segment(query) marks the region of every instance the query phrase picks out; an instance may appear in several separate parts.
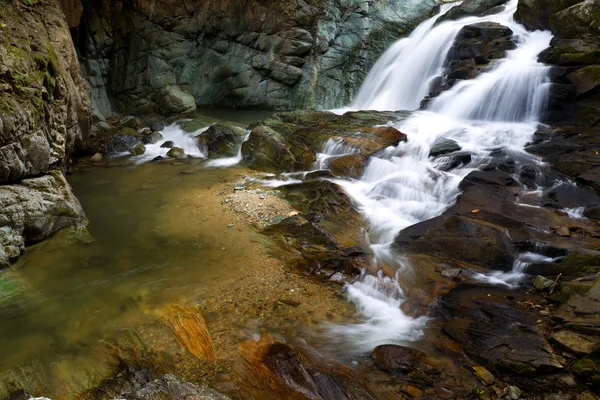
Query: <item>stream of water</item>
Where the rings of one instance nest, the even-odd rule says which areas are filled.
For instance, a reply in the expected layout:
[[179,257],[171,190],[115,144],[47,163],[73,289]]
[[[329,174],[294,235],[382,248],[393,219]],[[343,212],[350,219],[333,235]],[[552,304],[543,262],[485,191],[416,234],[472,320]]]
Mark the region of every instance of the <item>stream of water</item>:
[[[394,126],[409,137],[407,141],[387,149],[371,159],[360,180],[336,180],[359,206],[371,227],[368,236],[376,266],[379,261],[396,265],[399,272],[417,267],[393,252],[391,248],[395,235],[404,228],[439,215],[454,203],[459,193],[459,184],[470,172],[488,163],[492,152],[501,150],[517,159],[537,161],[523,149],[536,130],[540,113],[544,106],[549,84],[548,67],[537,62],[537,55],[549,45],[551,34],[547,32],[529,32],[512,19],[518,1],[511,0],[501,13],[483,17],[472,17],[435,24],[437,16],[423,23],[408,37],[397,42],[384,54],[371,71],[350,109],[416,110],[428,93],[431,81],[442,74],[444,60],[456,35],[466,25],[483,22],[497,22],[512,29],[518,45],[488,71],[473,79],[459,82],[433,100],[425,110],[414,112],[412,117]],[[406,317],[399,309],[405,297],[395,279],[366,275],[348,287],[347,296],[365,316],[364,324],[334,327],[333,332],[338,338],[343,337],[359,351],[367,351],[377,344],[419,339],[425,320]],[[446,171],[446,157],[433,158],[429,156],[431,147],[440,141],[452,139],[472,157],[469,163]],[[495,281],[522,276],[522,264],[516,260],[514,274],[510,276],[494,276]],[[447,10],[448,6],[442,8],[440,15]]]

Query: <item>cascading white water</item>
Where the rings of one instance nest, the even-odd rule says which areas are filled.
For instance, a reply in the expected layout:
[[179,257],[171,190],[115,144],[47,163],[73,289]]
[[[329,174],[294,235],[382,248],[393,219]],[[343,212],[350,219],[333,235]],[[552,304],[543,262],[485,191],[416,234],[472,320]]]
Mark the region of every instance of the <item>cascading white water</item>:
[[[436,17],[421,24],[409,38],[399,41],[385,53],[366,79],[351,109],[407,110],[416,109],[428,93],[430,81],[441,74],[444,60],[456,35],[463,26],[484,21],[497,22],[510,28],[516,37],[519,46],[488,71],[480,74],[477,78],[459,83],[431,102],[429,110],[416,112],[396,127],[408,136],[407,141],[384,151],[371,159],[360,180],[336,180],[359,206],[370,225],[368,236],[374,256],[374,263],[384,259],[388,264],[399,259],[391,248],[394,238],[400,230],[419,222],[437,216],[454,203],[459,193],[459,183],[472,171],[488,162],[492,151],[502,150],[523,159],[536,160],[524,152],[524,147],[536,130],[539,114],[543,107],[549,85],[548,68],[537,62],[537,54],[548,46],[551,38],[550,32],[528,32],[512,19],[518,0],[511,0],[500,14],[481,17],[472,17],[435,24]],[[349,344],[355,345],[354,335],[358,332],[361,337],[372,336],[371,340],[380,343],[419,338],[424,319],[388,316],[399,312],[399,306],[403,301],[400,291],[391,295],[384,290],[380,279],[366,275],[348,287],[347,295],[367,320],[362,324],[332,329],[338,339],[345,337]],[[433,158],[429,156],[431,147],[437,142],[449,139],[455,141],[472,159],[466,164],[446,172],[447,157]],[[411,267],[405,262],[397,262],[398,271]],[[515,261],[517,269],[528,263],[519,259]],[[365,347],[355,346],[360,352]]]
[[330,138],[323,147],[323,151],[317,154],[317,160],[314,164],[312,170],[320,170],[325,169],[328,165],[328,160],[345,156],[353,154],[359,152],[356,148],[343,142],[343,139],[338,139]]

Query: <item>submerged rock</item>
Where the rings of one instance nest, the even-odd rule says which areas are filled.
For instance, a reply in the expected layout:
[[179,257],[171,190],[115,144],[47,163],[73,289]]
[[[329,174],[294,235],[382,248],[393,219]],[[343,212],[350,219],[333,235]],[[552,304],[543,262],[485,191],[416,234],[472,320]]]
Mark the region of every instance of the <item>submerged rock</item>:
[[372,356],[375,360],[375,364],[380,368],[387,371],[395,371],[408,372],[417,369],[429,374],[438,373],[439,363],[436,359],[418,350],[396,345],[379,345],[373,351]]
[[178,379],[173,375],[167,374],[160,378],[148,383],[146,386],[134,392],[119,395],[129,400],[230,400],[230,398],[214,390],[207,387],[199,386]]
[[454,140],[450,139],[445,139],[435,143],[431,147],[429,155],[431,157],[435,157],[441,155],[458,151],[462,149]]

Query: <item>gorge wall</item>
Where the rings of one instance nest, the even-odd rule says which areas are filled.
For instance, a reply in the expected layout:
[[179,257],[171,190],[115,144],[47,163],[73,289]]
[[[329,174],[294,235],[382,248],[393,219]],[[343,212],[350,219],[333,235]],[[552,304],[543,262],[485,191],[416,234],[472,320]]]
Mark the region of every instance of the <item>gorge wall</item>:
[[85,219],[82,209],[66,181],[63,174],[72,151],[89,126],[90,103],[87,86],[80,73],[78,60],[64,15],[58,3],[52,0],[0,2],[0,166],[0,266],[7,264],[9,260],[19,255],[25,244],[39,241],[59,229],[68,226],[83,224]]
[[242,108],[284,109],[341,106],[348,103],[373,64],[390,43],[409,31],[428,15],[435,2],[430,0],[420,2],[399,0],[382,1],[338,0],[309,1],[245,0],[204,1],[146,0],[124,1],[104,0],[97,2],[87,2],[80,24],[75,33],[84,69],[91,84],[94,102],[98,111],[106,116],[116,111],[126,113],[140,113],[186,111],[190,95],[198,106],[215,105]]

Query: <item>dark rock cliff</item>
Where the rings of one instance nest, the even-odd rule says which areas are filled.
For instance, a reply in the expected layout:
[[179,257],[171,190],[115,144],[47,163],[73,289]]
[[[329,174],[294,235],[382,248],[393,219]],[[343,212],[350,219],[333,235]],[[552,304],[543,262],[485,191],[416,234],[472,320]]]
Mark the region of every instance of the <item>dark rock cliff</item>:
[[298,0],[289,2],[266,0],[223,1],[173,0],[143,1],[113,1],[86,2],[81,24],[75,32],[83,66],[91,84],[97,113],[107,116],[115,111],[137,113],[185,111],[166,109],[162,103],[163,98],[193,98],[198,106],[217,105],[229,107],[283,109],[310,107],[334,107],[348,103],[372,65],[392,41],[408,32],[428,15],[434,3],[430,0],[415,4],[401,0],[379,1],[337,0],[310,1]]

